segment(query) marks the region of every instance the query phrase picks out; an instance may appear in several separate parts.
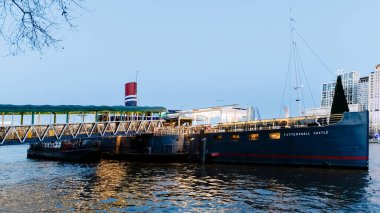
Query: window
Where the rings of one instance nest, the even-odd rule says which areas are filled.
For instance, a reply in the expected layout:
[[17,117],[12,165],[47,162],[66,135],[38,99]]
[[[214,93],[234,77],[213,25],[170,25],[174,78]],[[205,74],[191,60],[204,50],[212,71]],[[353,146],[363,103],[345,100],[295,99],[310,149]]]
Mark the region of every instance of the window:
[[259,138],[259,134],[257,133],[252,133],[254,134],[249,134],[248,136],[248,140],[253,141],[254,140],[258,140]]
[[239,141],[240,137],[238,134],[232,134],[230,138],[231,141]]
[[280,133],[278,132],[273,132],[275,133],[270,133],[269,136],[270,139],[276,140],[280,139]]
[[222,141],[223,140],[223,136],[221,135],[215,135],[214,137],[214,141],[217,142]]

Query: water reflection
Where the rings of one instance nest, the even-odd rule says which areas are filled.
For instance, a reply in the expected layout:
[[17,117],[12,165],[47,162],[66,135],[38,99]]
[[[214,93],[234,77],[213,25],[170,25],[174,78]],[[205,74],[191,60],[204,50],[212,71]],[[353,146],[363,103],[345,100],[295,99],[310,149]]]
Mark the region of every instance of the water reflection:
[[76,209],[83,208],[89,210],[100,209],[110,211],[147,211],[161,209],[184,210],[188,209],[197,210],[212,210],[221,209],[233,211],[251,210],[267,210],[280,211],[307,210],[311,207],[316,209],[343,210],[355,210],[356,206],[363,206],[363,204],[368,203],[366,190],[369,183],[368,171],[301,168],[250,166],[222,165],[213,165],[161,164],[131,163],[112,161],[102,161],[97,167],[94,175],[77,195],[77,199],[82,201],[72,206]]
[[[379,173],[376,169],[380,161],[375,156],[372,160],[375,164],[370,171],[333,169],[278,167],[225,165],[168,164],[134,163],[104,160],[97,164],[80,164],[62,163],[51,161],[41,161],[27,160],[23,157],[0,165],[0,212],[66,211],[94,211],[121,212],[130,211],[145,212],[166,210],[167,211],[219,211],[223,210],[228,212],[255,211],[294,211],[309,212],[310,208],[321,211],[374,211],[379,210]],[[0,159],[4,159],[8,153],[0,148]]]

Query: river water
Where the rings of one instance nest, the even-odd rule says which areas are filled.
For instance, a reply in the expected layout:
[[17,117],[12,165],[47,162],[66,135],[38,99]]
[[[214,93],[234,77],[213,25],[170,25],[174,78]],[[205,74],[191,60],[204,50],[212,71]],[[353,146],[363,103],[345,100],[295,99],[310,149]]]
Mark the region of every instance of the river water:
[[380,144],[370,144],[370,167],[369,171],[337,169],[269,166],[245,165],[217,165],[136,163],[108,160],[104,160],[95,164],[66,163],[53,161],[33,160],[26,158],[26,145],[0,147],[0,212],[34,212],[38,211],[81,212],[218,212],[277,212],[281,211],[304,212],[336,211],[347,212],[380,212]]

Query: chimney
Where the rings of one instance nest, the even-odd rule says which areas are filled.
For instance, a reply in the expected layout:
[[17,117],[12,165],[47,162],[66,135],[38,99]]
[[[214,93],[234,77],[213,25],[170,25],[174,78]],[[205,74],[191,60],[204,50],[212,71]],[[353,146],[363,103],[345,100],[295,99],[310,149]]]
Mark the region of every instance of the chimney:
[[129,82],[125,84],[125,106],[137,106],[137,83],[135,82]]

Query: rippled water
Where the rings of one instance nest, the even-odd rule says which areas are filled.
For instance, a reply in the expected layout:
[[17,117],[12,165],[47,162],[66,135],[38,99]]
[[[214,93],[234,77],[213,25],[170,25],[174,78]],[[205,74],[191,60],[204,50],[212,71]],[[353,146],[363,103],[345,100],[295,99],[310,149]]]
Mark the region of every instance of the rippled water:
[[380,211],[380,144],[370,144],[370,171],[337,169],[303,168],[245,165],[214,165],[182,164],[163,164],[135,163],[104,160],[95,164],[80,164],[26,159],[26,152],[27,146],[6,146],[0,147],[0,212],[72,211],[91,212],[158,212],[162,211],[185,212],[211,212],[218,211],[231,212],[290,211],[309,212],[332,211],[373,212]]

